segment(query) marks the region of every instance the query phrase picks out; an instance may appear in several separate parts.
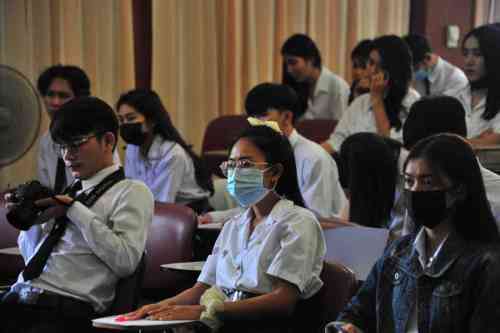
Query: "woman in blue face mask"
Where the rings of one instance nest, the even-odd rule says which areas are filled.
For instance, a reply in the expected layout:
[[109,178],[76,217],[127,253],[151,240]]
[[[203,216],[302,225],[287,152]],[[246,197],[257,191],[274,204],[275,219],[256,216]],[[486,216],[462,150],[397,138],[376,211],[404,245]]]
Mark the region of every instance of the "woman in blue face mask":
[[500,328],[500,294],[496,288],[500,277],[500,254],[498,244],[500,238],[487,199],[478,163],[470,146],[460,136],[441,134],[420,141],[410,152],[404,167],[406,205],[410,216],[419,226],[416,233],[404,237],[394,242],[374,267],[361,289],[338,319],[338,323],[332,323],[330,332],[337,332],[332,327],[339,324],[345,332],[438,332],[444,333],[471,332],[497,332]]
[[209,210],[208,198],[213,192],[213,185],[208,171],[201,160],[186,143],[172,123],[168,114],[159,97],[153,90],[136,89],[123,94],[119,99],[116,107],[120,123],[120,135],[127,144],[125,167],[125,171],[127,178],[142,180],[152,191],[156,201],[188,205],[198,213],[203,213]]
[[[287,325],[297,301],[311,297],[321,288],[322,283],[319,277],[325,252],[325,244],[321,228],[313,213],[301,207],[303,203],[299,190],[292,148],[286,137],[266,126],[255,126],[244,132],[232,147],[229,160],[223,164],[224,173],[228,175],[230,191],[242,206],[247,207],[246,211],[225,224],[210,255],[205,264],[196,284],[191,288],[176,296],[155,304],[146,306],[129,315],[133,319],[149,315],[156,319],[201,319],[212,327],[212,322],[218,322],[226,332],[274,332],[287,331]],[[214,289],[219,296],[213,297]],[[211,302],[204,302],[208,297]]]

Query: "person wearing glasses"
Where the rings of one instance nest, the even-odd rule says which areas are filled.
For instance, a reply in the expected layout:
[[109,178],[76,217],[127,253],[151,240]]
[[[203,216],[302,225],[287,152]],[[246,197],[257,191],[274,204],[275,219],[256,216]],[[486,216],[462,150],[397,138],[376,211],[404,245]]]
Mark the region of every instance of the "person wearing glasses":
[[497,289],[500,273],[499,233],[487,199],[479,165],[471,147],[462,137],[451,134],[440,134],[420,140],[411,150],[404,166],[404,190],[405,202],[408,213],[417,226],[416,231],[393,242],[372,269],[366,281],[334,323],[328,324],[326,332],[347,332],[351,333],[368,332],[385,333],[438,332],[442,333],[479,332],[498,332],[500,328],[500,294]]
[[156,201],[168,203],[175,203],[189,206],[199,214],[206,212],[211,209],[207,199],[213,194],[213,184],[209,173],[202,160],[196,155],[171,122],[170,117],[158,95],[153,90],[137,89],[123,94],[118,101],[116,107],[121,125],[120,133],[127,145],[125,163],[125,172],[128,178],[141,180],[150,188],[154,195]]
[[321,228],[313,213],[303,208],[304,204],[297,181],[295,162],[292,148],[286,137],[270,127],[261,125],[249,128],[236,140],[230,151],[229,160],[220,166],[228,180],[227,189],[246,210],[224,225],[211,254],[208,258],[195,285],[175,296],[154,304],[144,306],[126,315],[126,319],[136,319],[147,317],[154,320],[199,319],[211,327],[216,323],[226,332],[275,332],[286,331],[286,324],[299,300],[311,298],[321,287],[323,283],[319,277],[326,248]]
[[[50,129],[50,133],[60,148],[66,166],[70,169],[75,180],[62,194],[36,201],[35,205],[45,209],[29,228],[20,232],[18,244],[26,264],[25,268],[9,291],[0,295],[0,310],[2,317],[0,332],[41,332],[90,332],[91,320],[108,310],[114,299],[117,281],[134,273],[144,253],[147,234],[152,219],[154,202],[152,193],[142,182],[126,179],[122,168],[113,161],[113,152],[116,147],[118,131],[118,120],[112,108],[101,100],[91,97],[80,97],[67,102],[54,114]],[[7,208],[11,211],[17,206],[11,195],[6,195]]]

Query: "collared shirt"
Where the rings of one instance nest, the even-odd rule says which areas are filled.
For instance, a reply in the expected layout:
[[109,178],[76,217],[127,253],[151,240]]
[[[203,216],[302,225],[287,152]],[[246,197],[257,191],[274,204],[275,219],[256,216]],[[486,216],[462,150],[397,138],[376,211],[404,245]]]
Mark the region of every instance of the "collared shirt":
[[316,83],[314,93],[312,98],[308,100],[308,107],[304,115],[304,119],[340,119],[344,111],[347,107],[350,90],[349,86],[343,78],[333,73],[326,67],[322,67],[320,75]]
[[462,104],[465,110],[467,130],[467,138],[475,138],[485,131],[489,129],[493,130],[496,133],[500,133],[500,111],[496,116],[489,120],[482,119],[482,115],[486,108],[486,96],[484,96],[473,108],[471,104],[472,97],[470,84],[467,87],[450,93],[450,95],[457,98]]
[[263,219],[250,234],[250,226],[253,216],[253,212],[250,207],[244,213],[233,218],[230,222],[225,224],[217,240],[212,253],[208,258],[197,281],[210,285],[260,294],[270,293],[273,288],[273,277],[282,279],[296,286],[299,290],[301,300],[312,296],[320,289],[323,284],[319,277],[321,272],[326,248],[324,237],[319,223],[310,211],[294,205],[291,201],[282,199],[275,204],[268,216]]
[[[368,132],[377,133],[375,118],[372,106],[370,94],[365,94],[356,98],[347,109],[336,128],[327,141],[335,151],[339,151],[342,143],[350,135],[361,132]],[[399,116],[400,120],[403,124],[408,116],[411,105],[421,97],[414,89],[410,88],[407,94],[403,99]],[[398,130],[394,128],[391,128],[390,133],[390,137],[399,141],[402,142],[402,128]]]
[[342,207],[348,202],[339,181],[339,177],[338,168],[334,159],[320,146],[316,143],[307,139],[301,135],[294,129],[288,138],[294,151],[295,160],[300,190],[305,203],[306,207],[313,211],[318,217],[331,217],[338,216]]
[[165,140],[158,134],[154,139],[152,144],[149,150],[147,160],[143,157],[140,151],[140,147],[132,144],[127,145],[125,162],[125,173],[128,178],[140,180],[144,182],[152,191],[156,201],[170,203],[187,204],[197,200],[209,197],[210,193],[199,186],[195,178],[195,169],[192,159],[180,145],[174,142]]
[[[417,235],[414,242],[414,249],[418,254],[418,258],[419,262],[424,270],[431,265],[435,260],[439,254],[443,246],[448,238],[448,235],[443,239],[436,249],[433,255],[429,259],[426,250],[426,235],[424,229],[421,229]],[[408,333],[418,333],[418,311],[416,306],[413,306],[409,318],[406,331]]]
[[[468,84],[468,79],[462,70],[446,61],[439,56],[437,62],[430,74],[428,79],[430,83],[430,95],[449,95],[454,91],[465,88]],[[425,82],[420,80],[415,80],[415,89],[423,96],[427,96]]]
[[[54,188],[56,175],[57,165],[58,160],[61,156],[59,145],[54,142],[49,132],[47,132],[41,136],[38,154],[37,176],[40,183],[52,189]],[[70,169],[65,167],[66,183],[68,185],[75,181]],[[121,164],[117,150],[115,149],[113,158],[115,164]]]
[[[65,233],[54,248],[41,275],[32,281],[24,281],[21,273],[17,282],[13,287],[15,291],[24,288],[47,290],[62,295],[79,299],[91,303],[97,312],[101,312],[111,305],[115,295],[116,282],[134,272],[143,254],[149,226],[152,220],[154,200],[151,192],[142,182],[126,179],[115,184],[102,195],[92,207],[88,208],[79,202],[75,202],[68,210],[66,214],[69,220]],[[29,261],[41,245],[53,226],[54,221],[52,220],[42,225],[36,225],[20,233],[18,243],[25,262]],[[82,190],[78,193],[89,192],[108,175],[120,168],[116,164],[100,171],[92,177],[82,181]]]

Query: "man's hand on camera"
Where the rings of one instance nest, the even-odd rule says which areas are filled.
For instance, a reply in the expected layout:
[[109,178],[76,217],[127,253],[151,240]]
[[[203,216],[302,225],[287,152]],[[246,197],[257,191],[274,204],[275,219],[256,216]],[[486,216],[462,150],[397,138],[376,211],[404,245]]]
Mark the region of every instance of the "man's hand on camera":
[[65,195],[56,195],[56,196],[38,200],[35,203],[36,206],[43,208],[45,208],[42,212],[37,219],[37,223],[42,223],[46,222],[50,219],[60,217],[65,215],[69,207],[73,203],[74,199],[69,196]]

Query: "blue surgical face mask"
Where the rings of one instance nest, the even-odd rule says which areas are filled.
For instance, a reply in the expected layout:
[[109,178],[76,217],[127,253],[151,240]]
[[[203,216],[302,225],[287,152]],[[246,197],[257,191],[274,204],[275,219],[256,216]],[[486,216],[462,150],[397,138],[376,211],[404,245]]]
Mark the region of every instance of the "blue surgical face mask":
[[264,175],[265,170],[261,170],[256,168],[235,168],[228,171],[227,186],[228,191],[237,201],[242,207],[248,207],[259,202],[268,194],[270,190],[264,186]]
[[423,81],[429,78],[429,74],[428,70],[424,69],[420,69],[415,72],[415,79],[419,81]]

